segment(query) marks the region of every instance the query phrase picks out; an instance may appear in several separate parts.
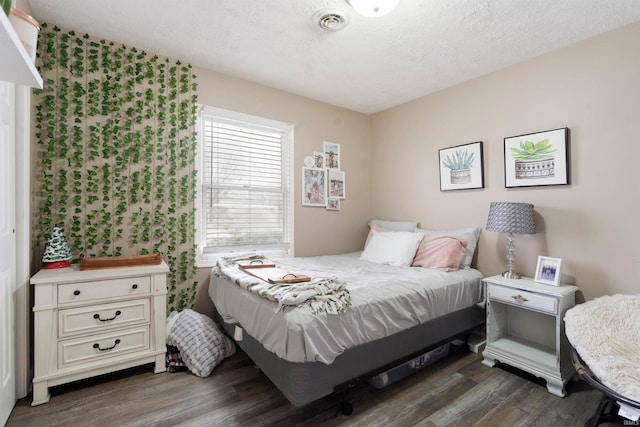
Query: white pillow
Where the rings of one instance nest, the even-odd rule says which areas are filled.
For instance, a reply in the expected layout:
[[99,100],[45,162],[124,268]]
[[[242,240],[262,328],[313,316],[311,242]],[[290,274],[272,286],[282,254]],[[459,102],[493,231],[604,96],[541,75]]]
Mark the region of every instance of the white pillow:
[[368,224],[370,228],[377,226],[385,229],[391,231],[413,231],[417,226],[417,222],[409,221],[401,221],[379,220],[371,220]]
[[480,228],[470,227],[466,228],[453,229],[439,230],[433,230],[417,228],[414,231],[426,234],[440,234],[457,236],[467,240],[468,243],[465,256],[464,257],[460,264],[460,269],[466,269],[470,268],[481,230]]
[[419,233],[406,231],[392,232],[379,232],[372,229],[371,231],[372,235],[360,258],[366,261],[397,266],[410,266],[416,253],[418,246],[424,235],[423,233]]

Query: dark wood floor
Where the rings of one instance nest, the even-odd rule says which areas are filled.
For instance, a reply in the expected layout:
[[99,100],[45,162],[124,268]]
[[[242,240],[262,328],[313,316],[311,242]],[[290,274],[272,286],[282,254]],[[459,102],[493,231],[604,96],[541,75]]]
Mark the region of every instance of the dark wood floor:
[[305,408],[294,408],[262,373],[256,370],[244,353],[239,352],[218,366],[210,377],[203,379],[186,372],[153,374],[150,366],[134,369],[121,373],[53,388],[50,403],[35,407],[30,406],[30,399],[20,399],[8,420],[7,426],[51,427],[56,426],[279,426],[302,425],[359,426],[543,426],[580,426],[591,416],[601,396],[582,382],[570,382],[567,387],[569,395],[563,399],[549,394],[543,383],[504,366],[491,368],[481,365],[481,356],[452,346],[449,356],[407,378],[381,389],[376,389],[366,384],[352,392],[353,413],[348,417],[339,411],[337,398],[333,395]]

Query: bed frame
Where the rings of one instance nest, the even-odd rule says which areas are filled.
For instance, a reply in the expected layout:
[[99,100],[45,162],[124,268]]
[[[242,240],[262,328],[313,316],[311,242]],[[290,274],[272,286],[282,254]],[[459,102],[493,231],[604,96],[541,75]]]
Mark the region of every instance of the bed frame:
[[[235,342],[287,398],[296,407],[304,406],[332,393],[339,393],[342,397],[342,409],[345,414],[351,413],[351,406],[347,399],[347,391],[373,376],[456,339],[465,339],[475,330],[485,326],[485,311],[480,306],[475,305],[437,318],[390,336],[349,349],[340,355],[329,366],[319,362],[295,363],[280,358],[272,352],[267,350],[256,340],[243,331],[242,339]],[[231,337],[237,336],[236,329],[242,325],[224,323],[216,311],[217,320]]]

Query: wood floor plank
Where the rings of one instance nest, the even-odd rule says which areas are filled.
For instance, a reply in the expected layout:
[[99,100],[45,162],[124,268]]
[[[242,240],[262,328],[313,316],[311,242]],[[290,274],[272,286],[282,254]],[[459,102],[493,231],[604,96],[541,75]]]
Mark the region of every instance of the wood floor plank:
[[379,427],[398,426],[446,427],[453,426],[582,426],[596,408],[600,395],[582,382],[568,384],[568,397],[562,398],[551,395],[543,384],[518,372],[500,367],[490,368],[481,364],[481,355],[466,352],[453,346],[450,355],[406,378],[381,389],[377,389],[365,383],[351,391],[349,396],[354,412],[348,416],[339,411],[340,397],[332,395],[301,408],[292,406],[263,373],[256,370],[245,354],[240,352],[222,362],[209,378],[199,378],[188,372],[153,374],[150,366],[136,368],[119,373],[53,388],[50,403],[35,407],[30,407],[30,399],[20,399],[9,418],[6,427],[147,426],[162,427],[225,426],[346,426]]

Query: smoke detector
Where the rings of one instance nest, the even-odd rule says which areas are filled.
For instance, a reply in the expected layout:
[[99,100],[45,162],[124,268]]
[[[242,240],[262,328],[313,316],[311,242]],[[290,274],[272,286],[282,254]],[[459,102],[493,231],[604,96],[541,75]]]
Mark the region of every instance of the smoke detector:
[[313,21],[318,23],[319,27],[328,31],[338,31],[346,27],[349,21],[345,15],[338,11],[326,9],[322,9],[313,14]]

